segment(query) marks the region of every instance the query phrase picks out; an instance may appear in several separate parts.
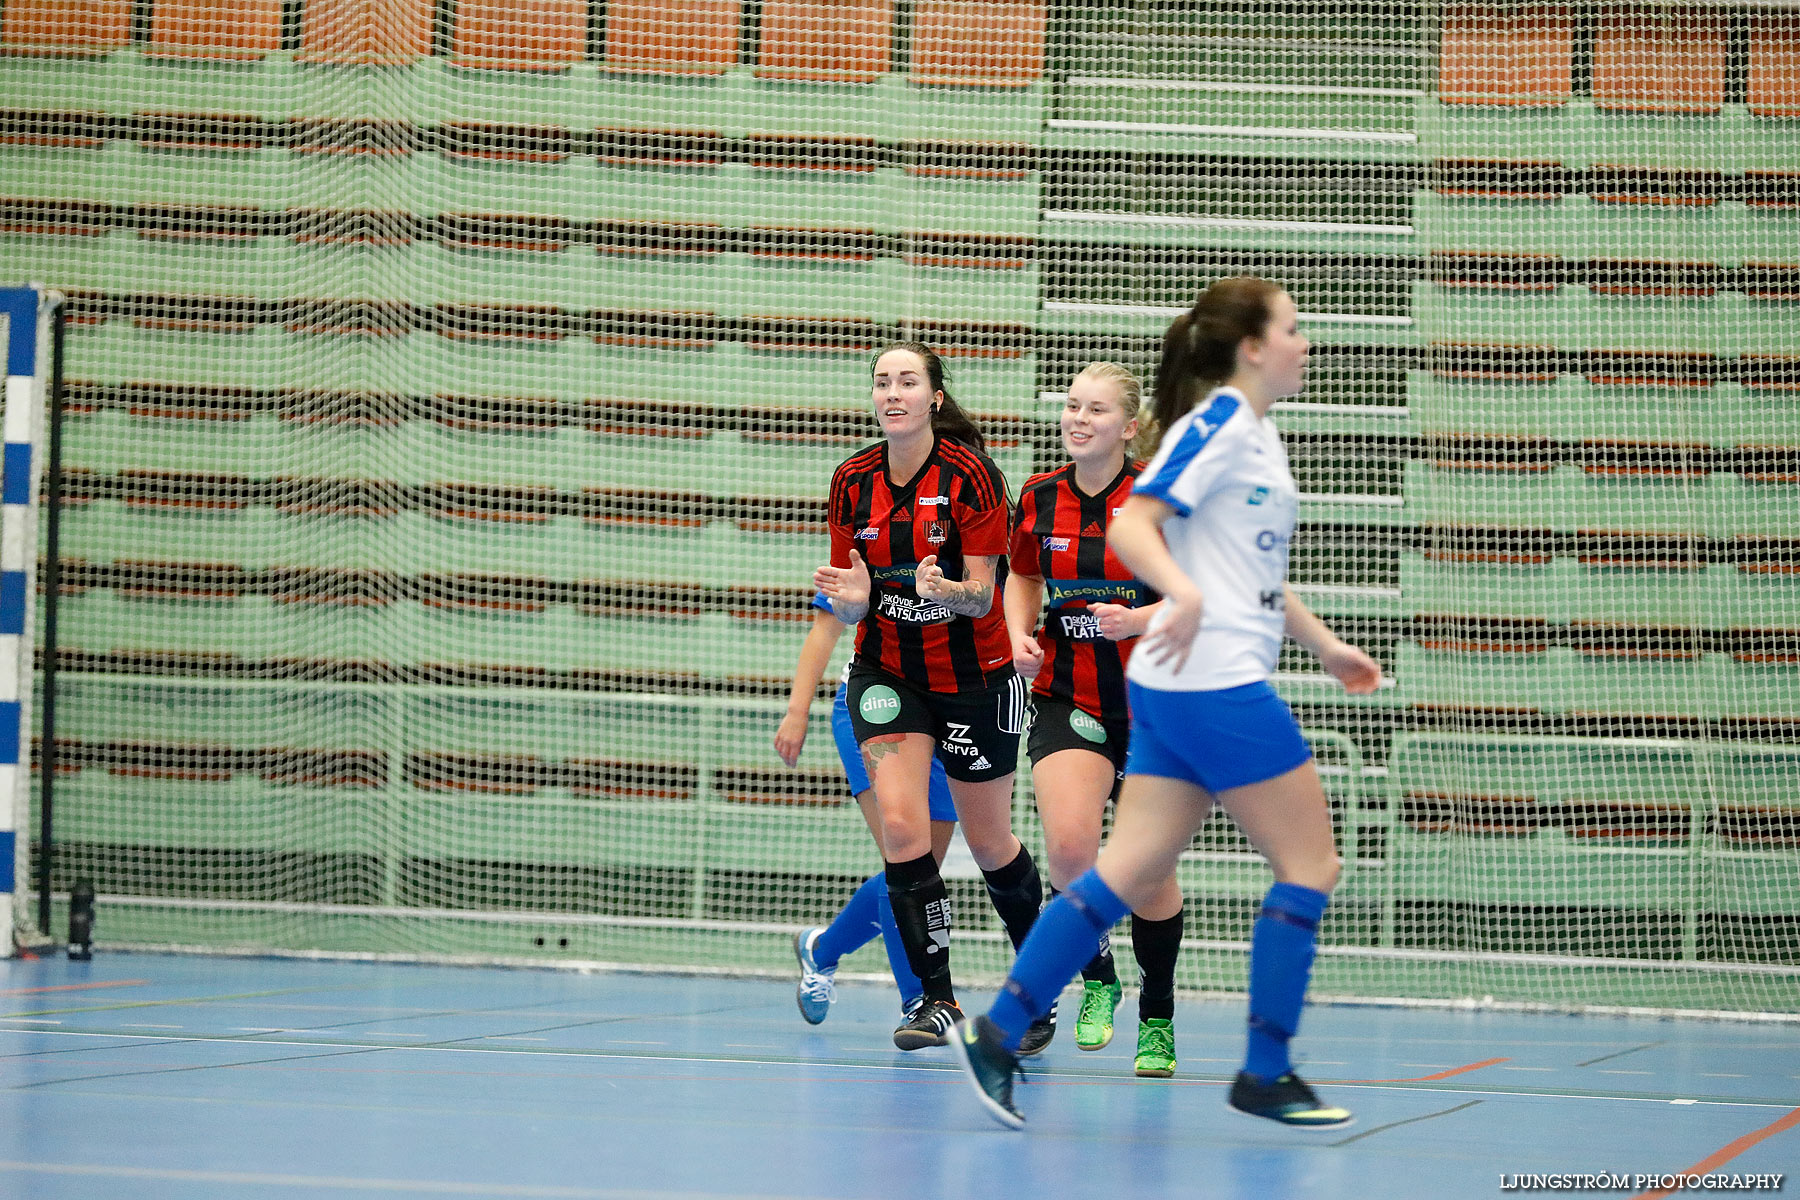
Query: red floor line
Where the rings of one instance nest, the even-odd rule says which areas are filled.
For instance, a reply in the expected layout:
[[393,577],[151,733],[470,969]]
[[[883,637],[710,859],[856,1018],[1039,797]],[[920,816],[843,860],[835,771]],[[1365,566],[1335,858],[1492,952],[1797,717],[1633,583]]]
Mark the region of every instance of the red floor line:
[[[1698,1163],[1674,1174],[1685,1175],[1704,1175],[1768,1138],[1800,1124],[1800,1108],[1795,1108],[1771,1124],[1740,1137]],[[1641,1193],[1630,1200],[1660,1200],[1673,1194],[1681,1188],[1666,1188]]]
[[1511,1060],[1507,1057],[1502,1056],[1480,1061],[1411,1080],[1399,1081],[1400,1082],[1426,1082],[1442,1080]]
[[1426,1076],[1404,1079],[1339,1079],[1330,1082],[1380,1084],[1430,1082],[1446,1079],[1509,1061],[1509,1057],[1497,1057],[1452,1068]]
[[0,996],[10,996],[137,986],[147,985],[150,981],[143,979],[111,981],[12,989],[0,989]]

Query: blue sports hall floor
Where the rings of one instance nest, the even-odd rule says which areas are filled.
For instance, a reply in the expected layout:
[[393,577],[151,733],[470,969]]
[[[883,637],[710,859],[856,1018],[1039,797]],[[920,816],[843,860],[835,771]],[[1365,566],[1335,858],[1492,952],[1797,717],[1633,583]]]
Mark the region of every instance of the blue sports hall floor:
[[1671,1175],[1705,1177],[1680,1195],[1773,1195],[1760,1176],[1800,1171],[1800,1030],[1791,1024],[1333,1006],[1308,1009],[1301,1068],[1329,1099],[1357,1111],[1354,1129],[1306,1136],[1231,1113],[1222,1102],[1241,1047],[1242,1002],[1185,1000],[1176,1012],[1180,1069],[1173,1081],[1136,1080],[1129,1071],[1136,1013],[1128,993],[1113,1046],[1081,1054],[1066,1027],[1019,1092],[1030,1123],[1022,1134],[993,1125],[965,1090],[946,1049],[903,1055],[888,1042],[897,1007],[890,987],[846,982],[829,1020],[814,1029],[798,1019],[791,980],[105,952],[84,964],[53,957],[0,961],[0,1195],[11,1200],[416,1196],[601,1198],[810,1197],[1382,1197],[1386,1200],[1540,1194],[1663,1197]]

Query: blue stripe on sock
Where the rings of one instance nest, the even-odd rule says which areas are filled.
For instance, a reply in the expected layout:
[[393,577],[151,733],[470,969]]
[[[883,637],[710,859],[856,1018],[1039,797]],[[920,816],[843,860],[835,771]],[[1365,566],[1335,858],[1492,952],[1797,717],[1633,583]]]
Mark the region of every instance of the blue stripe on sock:
[[1278,883],[1271,887],[1252,931],[1249,978],[1249,1018],[1245,1070],[1266,1081],[1274,1079],[1292,1070],[1287,1044],[1297,1030],[1316,949],[1316,927],[1328,903],[1328,894],[1294,884]]
[[1031,1023],[1044,1015],[1066,985],[1094,955],[1102,937],[1130,908],[1090,869],[1042,911],[1019,951],[1007,983],[987,1014],[1002,1033],[1005,1047],[1014,1051]]
[[1301,929],[1311,932],[1316,932],[1317,922],[1302,915],[1290,912],[1277,907],[1265,905],[1260,911],[1259,916],[1265,918],[1296,926]]
[[822,968],[833,968],[842,958],[871,941],[880,931],[880,907],[884,905],[886,896],[885,879],[877,874],[865,880],[852,897],[820,935],[815,944],[814,955],[817,965]]

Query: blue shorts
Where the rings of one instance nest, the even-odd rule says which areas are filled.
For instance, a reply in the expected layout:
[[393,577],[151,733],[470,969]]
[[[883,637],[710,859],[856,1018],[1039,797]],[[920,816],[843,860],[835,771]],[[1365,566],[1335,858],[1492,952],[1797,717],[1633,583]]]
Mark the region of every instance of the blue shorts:
[[[834,696],[832,720],[833,734],[851,793],[858,794],[870,788],[871,784],[853,729],[844,687],[841,683]],[[932,821],[956,821],[957,817],[942,762],[933,755],[929,788],[929,816]]]
[[1206,691],[1162,691],[1127,682],[1132,727],[1125,774],[1167,777],[1193,782],[1211,794],[1276,778],[1312,759],[1312,752],[1288,706],[1266,681]]

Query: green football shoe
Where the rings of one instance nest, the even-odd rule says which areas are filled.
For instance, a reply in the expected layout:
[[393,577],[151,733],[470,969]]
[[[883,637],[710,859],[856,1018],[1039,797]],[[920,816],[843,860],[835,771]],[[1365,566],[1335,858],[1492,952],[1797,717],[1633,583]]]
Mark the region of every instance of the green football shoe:
[[1174,1074],[1177,1063],[1171,1019],[1145,1018],[1140,1021],[1134,1074],[1141,1077],[1168,1078]]
[[1076,1024],[1075,1040],[1079,1050],[1096,1051],[1108,1046],[1114,1035],[1114,1013],[1122,995],[1122,985],[1116,980],[1109,984],[1095,981],[1085,981]]

